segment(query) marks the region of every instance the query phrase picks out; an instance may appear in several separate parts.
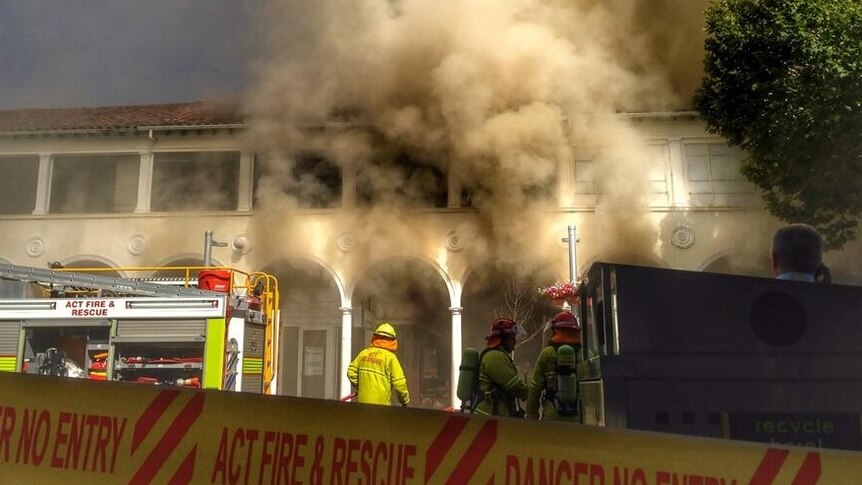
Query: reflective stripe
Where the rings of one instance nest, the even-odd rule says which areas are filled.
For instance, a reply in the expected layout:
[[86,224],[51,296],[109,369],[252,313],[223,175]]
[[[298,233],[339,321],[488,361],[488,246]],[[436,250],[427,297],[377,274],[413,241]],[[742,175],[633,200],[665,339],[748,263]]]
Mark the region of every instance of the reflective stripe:
[[506,383],[503,387],[503,388],[507,390],[510,389],[516,385],[519,381],[520,380],[518,376],[516,375]]
[[17,359],[16,356],[0,356],[0,371],[13,372],[16,370]]
[[360,375],[364,373],[374,374],[379,376],[388,377],[386,373],[373,369],[367,368],[361,368],[357,371]]
[[253,358],[247,357],[243,359],[242,373],[247,374],[258,374],[262,373],[263,367],[263,359],[259,358]]

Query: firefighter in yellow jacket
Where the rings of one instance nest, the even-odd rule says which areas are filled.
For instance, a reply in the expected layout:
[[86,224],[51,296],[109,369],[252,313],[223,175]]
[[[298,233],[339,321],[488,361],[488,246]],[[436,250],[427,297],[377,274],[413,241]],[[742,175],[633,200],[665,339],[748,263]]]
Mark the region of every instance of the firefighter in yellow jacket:
[[399,361],[395,353],[397,349],[397,340],[394,326],[388,322],[380,323],[372,336],[371,345],[360,352],[347,368],[347,376],[352,385],[357,389],[356,402],[386,405],[391,405],[391,389],[395,389],[398,399],[403,406],[407,405],[410,399],[405,376]]
[[526,415],[528,419],[540,419],[539,410],[541,409],[541,420],[575,421],[579,419],[576,409],[576,404],[560,396],[560,378],[566,378],[565,373],[572,374],[571,378],[576,379],[573,359],[569,369],[561,369],[558,360],[558,349],[564,345],[570,346],[576,351],[580,349],[581,341],[579,323],[575,315],[568,311],[563,311],[555,316],[552,320],[552,335],[548,344],[540,353],[535,364],[529,384],[529,394],[526,407]]
[[500,318],[493,322],[489,333],[486,339],[486,348],[480,356],[479,373],[479,391],[481,400],[475,408],[475,413],[489,415],[524,417],[517,399],[526,399],[528,391],[525,383],[518,375],[517,370],[510,354],[514,349],[519,328],[513,320],[506,318]]

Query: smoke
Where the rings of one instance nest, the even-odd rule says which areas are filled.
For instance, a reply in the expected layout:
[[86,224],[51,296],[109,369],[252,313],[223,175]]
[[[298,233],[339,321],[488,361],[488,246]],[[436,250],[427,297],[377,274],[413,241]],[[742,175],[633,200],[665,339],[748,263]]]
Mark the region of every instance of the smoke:
[[[663,70],[657,69],[651,48],[655,34],[642,28],[642,2],[504,0],[376,1],[329,0],[311,3],[272,1],[263,14],[270,20],[269,58],[260,71],[260,82],[247,104],[251,117],[251,143],[266,156],[257,196],[264,227],[290,227],[290,213],[309,196],[285,189],[285,180],[307,186],[314,193],[324,189],[316,181],[300,180],[292,167],[302,152],[323,151],[332,164],[357,177],[360,211],[338,216],[345,231],[354,235],[357,250],[350,255],[356,261],[409,252],[428,244],[422,217],[406,216],[417,208],[446,204],[430,194],[447,194],[445,172],[455,173],[468,202],[480,215],[456,228],[474,263],[515,264],[528,273],[547,263],[548,255],[557,251],[555,239],[548,231],[552,215],[547,209],[558,206],[557,177],[560,167],[573,159],[572,147],[586,143],[601,145],[603,152],[596,162],[606,227],[601,229],[606,240],[646,247],[623,248],[619,251],[649,251],[657,236],[645,221],[649,183],[644,170],[644,144],[617,112],[666,109],[680,104]],[[330,234],[306,234],[280,244],[297,248],[332,244]]]

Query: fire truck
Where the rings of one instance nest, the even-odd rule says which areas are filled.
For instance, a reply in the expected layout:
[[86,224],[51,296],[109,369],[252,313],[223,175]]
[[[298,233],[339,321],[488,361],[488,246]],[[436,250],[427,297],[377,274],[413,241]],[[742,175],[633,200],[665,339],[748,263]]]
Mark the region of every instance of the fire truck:
[[[0,264],[0,370],[96,380],[128,382],[153,385],[275,394],[279,292],[277,279],[263,272],[248,273],[225,267],[177,267],[46,269]],[[172,275],[163,277],[107,277],[106,272],[125,275],[146,274]]]

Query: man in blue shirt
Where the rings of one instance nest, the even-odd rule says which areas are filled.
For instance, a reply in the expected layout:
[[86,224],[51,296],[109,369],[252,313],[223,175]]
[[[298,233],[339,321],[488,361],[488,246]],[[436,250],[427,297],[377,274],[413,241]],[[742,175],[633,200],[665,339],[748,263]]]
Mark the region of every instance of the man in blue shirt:
[[779,229],[773,237],[772,256],[772,267],[777,279],[795,281],[815,282],[815,274],[822,265],[823,240],[820,234],[811,226],[804,224],[791,224]]

